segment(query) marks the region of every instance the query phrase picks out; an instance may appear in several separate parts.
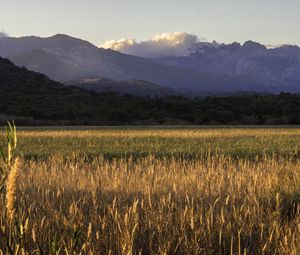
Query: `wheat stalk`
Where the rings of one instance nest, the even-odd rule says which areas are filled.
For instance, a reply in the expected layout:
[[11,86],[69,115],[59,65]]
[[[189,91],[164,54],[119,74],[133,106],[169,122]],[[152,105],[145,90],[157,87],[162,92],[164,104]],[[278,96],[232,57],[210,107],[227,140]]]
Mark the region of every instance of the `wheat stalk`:
[[8,177],[6,187],[6,206],[8,219],[11,220],[9,221],[13,220],[15,211],[16,193],[16,191],[17,185],[16,185],[19,172],[19,168],[20,162],[18,158],[16,158],[12,166],[11,167]]

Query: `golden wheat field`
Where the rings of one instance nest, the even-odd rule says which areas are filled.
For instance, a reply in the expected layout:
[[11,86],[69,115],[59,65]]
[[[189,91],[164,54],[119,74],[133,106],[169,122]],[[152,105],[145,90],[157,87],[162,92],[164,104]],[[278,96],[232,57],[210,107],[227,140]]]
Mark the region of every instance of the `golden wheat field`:
[[[12,155],[11,162],[1,163],[7,174],[0,195],[0,254],[205,254],[279,254],[296,255],[300,253],[300,128],[135,128],[109,128],[84,130],[74,129],[44,129],[20,129],[17,134],[18,144]],[[6,141],[3,133],[1,142],[6,157]]]

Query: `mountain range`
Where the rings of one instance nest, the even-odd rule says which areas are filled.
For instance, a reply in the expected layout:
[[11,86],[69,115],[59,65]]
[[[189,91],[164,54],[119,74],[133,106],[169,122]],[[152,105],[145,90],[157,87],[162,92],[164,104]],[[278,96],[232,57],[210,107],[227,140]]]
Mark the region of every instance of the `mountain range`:
[[144,58],[125,54],[112,50],[100,48],[86,41],[65,35],[59,34],[48,38],[43,38],[31,36],[18,38],[8,37],[0,38],[0,56],[8,58],[15,64],[46,75],[55,80],[68,84],[72,83],[84,88],[101,91],[105,88],[112,88],[123,93],[135,91],[139,94],[167,94],[171,92],[178,93],[221,93],[250,91],[255,92],[268,92],[272,93],[287,92],[300,93],[300,47],[288,45],[270,49],[258,43],[250,41],[246,42],[242,45],[238,43],[227,44],[209,43],[198,43],[197,47],[187,56],[179,57],[173,56],[157,58]]

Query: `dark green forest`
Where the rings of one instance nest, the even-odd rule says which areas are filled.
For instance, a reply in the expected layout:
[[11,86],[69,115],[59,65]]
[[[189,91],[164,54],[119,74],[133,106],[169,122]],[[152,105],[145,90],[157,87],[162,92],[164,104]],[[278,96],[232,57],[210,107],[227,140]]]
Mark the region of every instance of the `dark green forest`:
[[24,68],[18,68],[8,60],[0,58],[0,123],[13,118],[18,125],[161,125],[199,125],[206,124],[211,125],[224,124],[233,125],[237,124],[254,125],[300,124],[300,95],[284,93],[277,95],[240,95],[217,97],[191,98],[176,96],[154,97],[140,97],[127,94],[123,95],[114,92],[100,93],[92,92],[70,86],[65,86],[48,78],[44,75],[29,71]]

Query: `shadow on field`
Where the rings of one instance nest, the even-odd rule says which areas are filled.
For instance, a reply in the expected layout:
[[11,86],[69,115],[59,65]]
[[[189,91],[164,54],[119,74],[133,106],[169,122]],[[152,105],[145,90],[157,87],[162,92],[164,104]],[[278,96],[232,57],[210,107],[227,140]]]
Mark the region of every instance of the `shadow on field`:
[[[136,160],[145,158],[149,157],[153,157],[159,159],[174,159],[191,161],[196,160],[206,160],[213,157],[221,157],[219,156],[229,157],[234,160],[238,160],[243,159],[248,160],[252,162],[259,161],[263,160],[267,158],[274,160],[287,160],[292,161],[296,160],[300,158],[300,151],[296,153],[285,153],[263,152],[259,153],[243,152],[224,152],[226,153],[215,152],[211,152],[195,153],[175,153],[157,152],[153,153],[145,152],[119,153],[82,153],[78,154],[74,153],[73,157],[79,157],[83,159],[88,163],[96,158],[102,158],[106,160],[125,159],[132,158],[130,159]],[[25,154],[16,154],[26,160],[47,161],[49,157],[60,156],[66,159],[70,158],[70,154],[50,154],[30,153]]]

